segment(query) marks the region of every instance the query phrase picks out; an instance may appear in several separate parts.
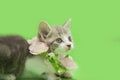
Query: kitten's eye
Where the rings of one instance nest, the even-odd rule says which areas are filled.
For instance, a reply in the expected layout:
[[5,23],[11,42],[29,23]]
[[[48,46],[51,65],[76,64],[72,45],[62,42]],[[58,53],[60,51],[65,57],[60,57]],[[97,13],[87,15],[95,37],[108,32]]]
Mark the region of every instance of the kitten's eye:
[[69,35],[68,40],[71,41],[72,41],[71,37]]
[[57,37],[56,42],[60,43],[64,41],[60,38],[58,38]]

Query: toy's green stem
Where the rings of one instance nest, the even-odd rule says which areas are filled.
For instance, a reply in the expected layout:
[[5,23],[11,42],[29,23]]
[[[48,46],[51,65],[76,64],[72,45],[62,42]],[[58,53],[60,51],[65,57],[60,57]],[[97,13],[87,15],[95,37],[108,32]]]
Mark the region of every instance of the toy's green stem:
[[44,56],[52,65],[56,71],[57,74],[60,75],[66,72],[67,69],[63,66],[61,64],[58,60],[56,55],[52,56],[49,56],[47,52],[43,53],[42,52],[42,56]]

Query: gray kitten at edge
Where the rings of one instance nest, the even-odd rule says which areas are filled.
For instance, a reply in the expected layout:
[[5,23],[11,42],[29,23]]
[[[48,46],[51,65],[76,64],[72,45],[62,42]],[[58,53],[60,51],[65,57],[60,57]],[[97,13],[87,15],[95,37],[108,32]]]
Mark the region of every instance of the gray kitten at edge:
[[23,72],[25,67],[25,63],[28,55],[29,55],[28,47],[29,45],[25,39],[20,36],[1,36],[0,39],[0,80],[15,80],[17,76],[18,77],[19,77],[21,76]]

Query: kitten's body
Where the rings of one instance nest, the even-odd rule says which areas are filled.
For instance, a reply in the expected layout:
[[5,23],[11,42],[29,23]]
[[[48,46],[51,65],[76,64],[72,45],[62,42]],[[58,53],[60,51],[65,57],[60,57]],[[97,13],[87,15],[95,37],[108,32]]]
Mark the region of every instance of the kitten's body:
[[2,79],[5,80],[13,80],[17,77],[20,77],[21,76],[25,66],[25,63],[28,53],[29,55],[28,50],[28,46],[29,46],[26,40],[19,36],[4,36],[0,37],[0,80]]

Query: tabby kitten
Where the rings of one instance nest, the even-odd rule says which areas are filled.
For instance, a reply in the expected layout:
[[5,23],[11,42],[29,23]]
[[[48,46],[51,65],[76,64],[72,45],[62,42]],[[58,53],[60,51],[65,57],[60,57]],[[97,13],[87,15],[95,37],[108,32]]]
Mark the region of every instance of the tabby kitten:
[[[69,30],[71,20],[69,20],[62,26],[53,26],[51,27],[48,23],[44,21],[40,23],[39,27],[38,36],[39,40],[44,42],[47,43],[48,47],[49,45],[49,49],[48,51],[51,55],[51,53],[56,54],[60,56],[64,56],[68,54],[66,53],[73,48],[73,42],[71,34],[70,29]],[[53,77],[53,75],[52,76],[52,77],[51,77],[50,77],[52,73],[51,73],[52,71],[50,71],[50,73],[49,72],[48,70],[48,73],[45,73],[43,74],[44,78],[48,78],[44,80],[58,80],[54,78]],[[69,73],[67,72],[61,75],[54,75],[55,78],[55,76],[57,77],[72,78],[72,75]],[[50,70],[53,70],[53,73],[54,74],[55,73],[54,69],[52,69]],[[50,68],[50,64],[48,65],[49,67]]]
[[19,77],[21,76],[25,66],[25,62],[28,54],[29,54],[28,50],[28,46],[29,46],[26,40],[19,36],[1,36],[0,39],[0,80],[15,80],[17,76],[18,77]]

